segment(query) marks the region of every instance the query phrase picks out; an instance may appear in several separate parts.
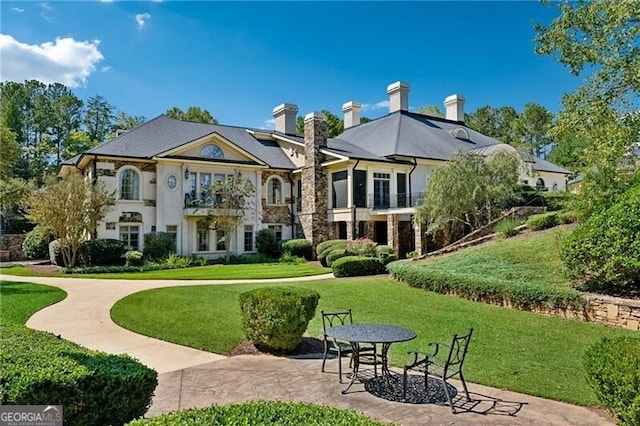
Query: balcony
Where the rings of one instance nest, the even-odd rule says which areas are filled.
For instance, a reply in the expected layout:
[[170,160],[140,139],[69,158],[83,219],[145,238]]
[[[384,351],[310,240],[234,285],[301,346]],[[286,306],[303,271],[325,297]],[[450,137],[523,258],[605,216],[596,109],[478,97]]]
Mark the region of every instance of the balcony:
[[[223,213],[221,195],[212,194],[214,195],[202,193],[200,197],[195,197],[191,194],[185,194],[184,201],[184,214],[187,216],[205,216],[210,213],[216,215],[216,209],[220,209],[219,214]],[[230,215],[229,209],[224,209],[224,215]],[[243,213],[238,210],[237,215],[241,215]],[[237,205],[242,205],[239,201]]]
[[376,193],[378,194],[368,194],[367,199],[367,208],[371,210],[378,210],[399,209],[403,208],[416,207],[422,204],[424,200],[424,193],[382,194]]

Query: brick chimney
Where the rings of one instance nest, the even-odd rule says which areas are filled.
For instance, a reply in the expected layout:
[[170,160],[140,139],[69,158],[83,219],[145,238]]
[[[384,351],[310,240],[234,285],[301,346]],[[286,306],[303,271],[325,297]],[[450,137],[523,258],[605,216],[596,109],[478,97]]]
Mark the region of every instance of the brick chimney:
[[464,122],[464,105],[465,99],[462,95],[455,94],[448,96],[444,101],[444,105],[446,110],[445,119],[450,120]]
[[408,83],[400,81],[390,84],[387,88],[387,92],[389,96],[389,114],[397,111],[408,111],[408,95],[410,88]]
[[356,126],[360,124],[360,118],[361,104],[358,102],[352,101],[343,104],[342,110],[344,114],[344,129],[347,129],[351,127]]
[[302,211],[299,216],[305,238],[311,241],[315,250],[315,246],[322,241],[329,239],[328,210],[328,180],[325,168],[321,166],[322,156],[320,149],[327,146],[327,120],[325,114],[318,112],[306,114],[304,122],[305,164],[302,170]]
[[294,135],[296,134],[296,117],[298,110],[297,105],[285,103],[276,106],[273,110],[273,116],[275,120],[275,130],[282,133]]

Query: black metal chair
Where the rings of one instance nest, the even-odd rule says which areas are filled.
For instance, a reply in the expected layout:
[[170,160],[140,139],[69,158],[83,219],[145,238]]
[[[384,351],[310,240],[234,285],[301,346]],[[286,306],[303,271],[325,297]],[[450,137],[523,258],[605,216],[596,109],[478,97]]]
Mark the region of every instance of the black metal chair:
[[[339,382],[342,383],[342,355],[349,355],[353,353],[353,348],[351,344],[347,342],[343,342],[326,335],[326,330],[329,328],[353,323],[352,312],[351,307],[347,310],[338,312],[327,312],[321,310],[323,326],[323,335],[324,351],[321,371],[324,372],[327,356],[329,352],[337,354],[338,362]],[[370,354],[369,361],[363,360],[360,362],[373,365],[375,374],[377,375],[376,364],[377,366],[376,348],[374,344],[370,346],[360,346],[359,353],[365,353]],[[352,358],[349,365],[353,362]]]
[[[450,345],[442,343],[429,343],[429,346],[435,346],[434,352],[430,353],[415,351],[407,352],[414,355],[413,362],[404,366],[403,379],[403,400],[405,400],[407,387],[408,370],[414,370],[424,372],[425,378],[425,391],[428,386],[428,377],[431,376],[440,380],[452,412],[455,414],[456,412],[448,387],[448,380],[457,375],[462,383],[467,400],[470,400],[469,394],[463,373],[463,367],[465,358],[468,350],[468,346],[474,329],[472,327],[467,334],[463,336],[454,335]],[[448,348],[443,350],[440,348]]]

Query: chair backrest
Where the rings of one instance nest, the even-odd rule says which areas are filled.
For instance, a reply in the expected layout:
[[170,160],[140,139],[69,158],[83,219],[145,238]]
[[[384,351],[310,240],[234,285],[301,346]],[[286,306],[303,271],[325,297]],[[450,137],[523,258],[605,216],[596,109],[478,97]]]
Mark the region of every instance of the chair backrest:
[[444,375],[447,376],[453,375],[459,373],[462,369],[463,364],[468,350],[468,347],[473,331],[472,327],[467,334],[463,336],[454,335],[450,347],[448,356],[444,366]]
[[323,324],[323,332],[326,332],[327,328],[335,327],[340,325],[351,324],[353,323],[352,316],[352,311],[350,307],[347,311],[333,312],[326,312],[323,310],[321,311]]

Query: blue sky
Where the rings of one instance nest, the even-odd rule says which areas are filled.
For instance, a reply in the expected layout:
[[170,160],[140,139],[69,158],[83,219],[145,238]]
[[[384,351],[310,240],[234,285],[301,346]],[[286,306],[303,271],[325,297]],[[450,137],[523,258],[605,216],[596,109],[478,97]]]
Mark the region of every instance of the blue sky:
[[402,79],[410,84],[409,104],[412,109],[429,104],[441,106],[445,97],[456,92],[466,97],[465,112],[471,112],[484,105],[514,107],[520,111],[526,102],[539,103],[555,113],[560,109],[561,94],[573,91],[581,82],[552,58],[535,55],[533,22],[549,23],[558,13],[557,9],[534,1],[362,2],[250,2],[116,1],[70,2],[0,1],[0,79],[19,81],[34,78],[46,82],[59,81],[70,87],[82,100],[99,93],[125,113],[153,118],[174,105],[184,109],[192,105],[207,109],[223,124],[270,128],[273,107],[284,102],[298,104],[300,115],[325,108],[341,116],[342,103],[353,100],[363,103],[363,115],[374,118],[388,113],[386,85]]

